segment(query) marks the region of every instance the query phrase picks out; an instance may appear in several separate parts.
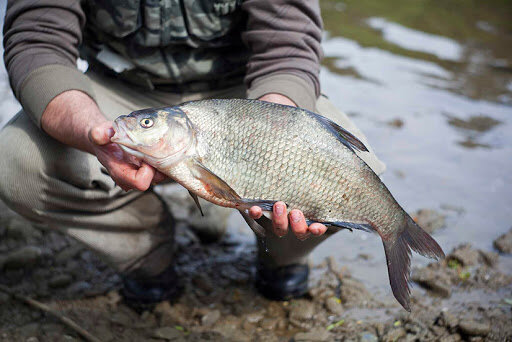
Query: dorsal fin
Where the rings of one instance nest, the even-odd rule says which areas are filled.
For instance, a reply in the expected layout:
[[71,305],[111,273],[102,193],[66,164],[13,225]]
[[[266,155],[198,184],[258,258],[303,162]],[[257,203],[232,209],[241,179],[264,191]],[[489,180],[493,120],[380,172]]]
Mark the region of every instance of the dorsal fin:
[[325,117],[315,113],[309,112],[309,114],[319,122],[327,129],[344,145],[352,151],[356,150],[361,151],[368,152],[368,150],[364,144],[356,137],[351,133],[329,119]]

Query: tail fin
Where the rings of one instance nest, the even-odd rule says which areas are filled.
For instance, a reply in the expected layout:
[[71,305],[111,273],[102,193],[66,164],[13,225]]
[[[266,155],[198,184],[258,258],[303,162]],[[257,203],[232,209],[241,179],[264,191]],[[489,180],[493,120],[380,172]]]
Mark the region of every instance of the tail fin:
[[407,215],[405,222],[405,229],[399,229],[402,231],[395,241],[391,240],[387,241],[383,240],[388,269],[388,273],[391,287],[394,295],[397,300],[406,310],[410,312],[410,290],[408,285],[410,272],[410,263],[411,249],[423,256],[435,259],[444,258],[444,253],[441,248],[433,238],[416,224],[411,217]]

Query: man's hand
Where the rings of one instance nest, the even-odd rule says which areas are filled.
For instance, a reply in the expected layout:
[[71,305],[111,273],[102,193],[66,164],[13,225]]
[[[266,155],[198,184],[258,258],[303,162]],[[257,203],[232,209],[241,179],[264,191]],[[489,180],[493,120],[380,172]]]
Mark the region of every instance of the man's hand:
[[[288,233],[288,225],[290,224],[292,230],[298,239],[305,240],[312,234],[318,236],[324,234],[328,230],[326,226],[320,223],[313,223],[308,227],[303,213],[299,210],[295,209],[290,211],[288,216],[286,206],[284,202],[276,202],[273,207],[273,214],[272,216],[273,230],[276,235],[282,237]],[[289,98],[280,94],[272,93],[260,97],[259,100],[293,106],[297,105]],[[259,219],[262,215],[262,209],[257,206],[252,206],[249,211],[249,215],[254,219]]]
[[146,163],[142,162],[140,167],[124,159],[124,153],[117,144],[111,143],[110,139],[114,134],[111,121],[108,121],[92,128],[89,132],[88,136],[94,153],[100,162],[108,171],[113,180],[124,190],[136,189],[142,191],[147,190],[151,184],[155,184],[166,179],[167,177]]
[[124,159],[123,152],[118,145],[111,143],[110,139],[113,134],[112,123],[105,118],[96,104],[89,96],[82,92],[74,90],[69,90],[55,97],[48,105],[41,119],[41,125],[44,131],[57,140],[67,145],[95,155],[106,169],[114,181],[124,190],[136,189],[142,191],[147,190],[151,184],[156,184],[167,177],[143,162],[140,167],[136,166]]

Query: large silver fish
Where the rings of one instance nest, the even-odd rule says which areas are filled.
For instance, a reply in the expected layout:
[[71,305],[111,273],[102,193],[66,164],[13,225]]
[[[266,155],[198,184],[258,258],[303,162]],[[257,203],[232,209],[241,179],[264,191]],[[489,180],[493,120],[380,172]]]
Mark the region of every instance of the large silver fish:
[[408,287],[411,249],[424,256],[435,258],[445,257],[443,251],[430,235],[421,229],[396,201],[381,180],[364,161],[357,156],[354,150],[367,151],[363,143],[350,133],[328,119],[317,114],[298,108],[253,100],[229,99],[194,101],[173,107],[141,110],[116,119],[114,125],[115,134],[112,141],[121,145],[124,151],[145,161],[188,189],[197,202],[197,196],[219,205],[244,211],[255,204],[270,212],[274,203],[280,200],[285,202],[289,209],[301,209],[309,222],[320,222],[333,229],[356,229],[377,232],[383,240],[391,287],[395,297],[409,312],[410,291]]

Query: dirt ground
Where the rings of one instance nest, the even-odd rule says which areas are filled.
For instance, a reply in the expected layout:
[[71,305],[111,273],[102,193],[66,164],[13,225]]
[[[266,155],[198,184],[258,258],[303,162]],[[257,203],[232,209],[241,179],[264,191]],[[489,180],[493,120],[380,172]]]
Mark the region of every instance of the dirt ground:
[[[416,283],[412,290],[413,310],[409,315],[390,297],[385,302],[373,297],[362,281],[351,277],[350,265],[340,265],[331,257],[313,266],[312,286],[306,298],[282,302],[269,301],[258,295],[253,286],[255,250],[255,244],[243,245],[229,234],[218,243],[202,245],[194,234],[181,222],[177,228],[177,266],[185,287],[184,293],[176,303],[162,302],[151,311],[137,313],[124,304],[119,294],[120,278],[91,252],[73,240],[53,231],[35,227],[2,206],[0,210],[0,283],[16,293],[34,298],[74,321],[101,341],[393,341],[512,341],[512,271],[503,265],[503,259],[510,260],[512,231],[496,240],[495,245],[499,253],[478,250],[464,244],[450,252],[447,259],[413,271],[412,280]],[[82,337],[55,318],[0,291],[0,341],[81,341]],[[431,230],[442,226],[434,212],[418,212],[416,218]]]

